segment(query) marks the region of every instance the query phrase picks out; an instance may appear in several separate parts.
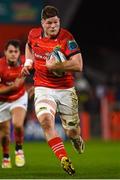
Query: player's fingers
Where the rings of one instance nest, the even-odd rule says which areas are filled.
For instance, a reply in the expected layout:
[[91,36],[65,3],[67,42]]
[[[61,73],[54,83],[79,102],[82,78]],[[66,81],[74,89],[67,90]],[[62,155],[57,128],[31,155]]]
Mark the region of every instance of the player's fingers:
[[27,67],[24,67],[21,72],[21,73],[23,76],[30,75],[29,70],[28,71]]
[[54,57],[49,59],[46,61],[46,64],[51,64],[55,63],[55,58]]
[[26,67],[26,71],[25,71],[27,75],[30,75],[30,73],[28,69]]

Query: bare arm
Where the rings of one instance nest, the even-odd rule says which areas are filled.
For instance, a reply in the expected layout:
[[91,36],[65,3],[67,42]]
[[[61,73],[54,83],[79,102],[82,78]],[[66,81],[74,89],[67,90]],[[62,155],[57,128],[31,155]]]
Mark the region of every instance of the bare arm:
[[11,83],[11,85],[7,85],[0,83],[0,95],[3,95],[16,90],[20,87],[18,86],[21,86],[24,82],[24,78],[18,78],[14,81],[16,82]]
[[25,50],[25,57],[26,59],[30,59],[33,60],[33,54],[31,49],[29,45],[27,44],[29,43],[26,43]]
[[69,60],[61,63],[57,63],[49,64],[46,65],[49,70],[60,70],[65,71],[78,72],[76,71],[81,72],[83,69],[83,61],[82,56],[79,52],[78,54],[76,54],[72,56],[71,57]]
[[25,56],[26,60],[23,68],[21,72],[23,76],[29,75],[29,73],[30,75],[29,70],[32,69],[33,63],[33,58],[34,60],[32,50],[28,44],[27,42],[25,49]]
[[13,91],[14,87],[13,85],[9,85],[9,86],[2,84],[0,84],[0,95],[3,95],[8,93],[12,91]]

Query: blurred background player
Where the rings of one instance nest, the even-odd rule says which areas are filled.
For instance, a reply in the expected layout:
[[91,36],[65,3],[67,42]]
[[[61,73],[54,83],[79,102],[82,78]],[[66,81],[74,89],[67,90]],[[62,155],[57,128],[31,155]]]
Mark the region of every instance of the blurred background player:
[[24,56],[20,56],[20,42],[17,40],[9,40],[5,46],[4,55],[5,56],[0,59],[0,137],[2,146],[3,156],[2,164],[2,168],[11,168],[11,161],[9,155],[10,132],[10,119],[12,119],[12,121],[14,129],[14,136],[16,145],[15,148],[15,162],[16,166],[20,167],[24,166],[25,162],[24,155],[22,148],[24,137],[24,128],[23,126],[27,108],[27,99],[28,99],[24,84],[24,79],[21,75],[21,70],[23,66],[24,60]]
[[[76,93],[74,87],[74,80],[72,72],[81,72],[83,68],[82,56],[79,48],[71,33],[64,29],[60,27],[60,20],[58,11],[55,7],[51,6],[47,6],[42,10],[41,17],[41,22],[42,28],[33,28],[30,32],[28,36],[28,41],[26,45],[26,61],[22,70],[22,75],[29,75],[29,69],[31,69],[33,65],[35,69],[34,79],[35,91],[35,109],[37,117],[40,123],[45,135],[45,137],[49,145],[56,156],[61,162],[61,165],[66,172],[70,175],[74,175],[75,171],[69,158],[67,154],[62,140],[59,136],[55,128],[55,117],[57,109],[60,115],[63,127],[67,135],[71,140],[75,148],[79,153],[83,153],[84,149],[84,143],[80,135],[80,122],[78,112],[78,101]],[[67,60],[62,63],[56,64],[54,57],[48,62],[48,57],[50,53],[58,49],[66,56]],[[60,77],[56,76],[52,71],[61,71],[66,72]]]

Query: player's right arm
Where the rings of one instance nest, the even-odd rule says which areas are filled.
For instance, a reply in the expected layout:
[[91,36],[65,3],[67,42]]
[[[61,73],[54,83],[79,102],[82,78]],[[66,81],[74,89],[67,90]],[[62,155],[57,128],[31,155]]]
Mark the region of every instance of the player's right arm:
[[26,58],[24,65],[24,66],[21,72],[23,76],[29,75],[29,73],[30,75],[29,70],[32,69],[33,63],[33,55],[32,50],[29,44],[27,43],[26,42],[25,53],[25,60]]
[[10,85],[8,86],[1,83],[0,84],[0,95],[6,94],[12,91],[13,89],[13,85]]
[[16,78],[16,79],[13,83],[12,81],[10,85],[6,85],[6,84],[0,82],[0,95],[3,95],[16,90],[24,83],[24,78]]

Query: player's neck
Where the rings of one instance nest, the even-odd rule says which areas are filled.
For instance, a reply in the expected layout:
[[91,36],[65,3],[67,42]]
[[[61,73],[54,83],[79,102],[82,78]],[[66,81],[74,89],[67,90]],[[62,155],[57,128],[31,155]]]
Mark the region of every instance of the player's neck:
[[53,37],[49,35],[44,32],[43,37],[50,38],[48,39],[53,39]]
[[58,35],[59,34],[52,36],[50,35],[45,32],[43,32],[43,37],[51,39],[56,39]]
[[8,66],[13,67],[17,67],[19,64],[19,62],[12,62],[8,60],[8,62],[7,60]]

